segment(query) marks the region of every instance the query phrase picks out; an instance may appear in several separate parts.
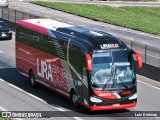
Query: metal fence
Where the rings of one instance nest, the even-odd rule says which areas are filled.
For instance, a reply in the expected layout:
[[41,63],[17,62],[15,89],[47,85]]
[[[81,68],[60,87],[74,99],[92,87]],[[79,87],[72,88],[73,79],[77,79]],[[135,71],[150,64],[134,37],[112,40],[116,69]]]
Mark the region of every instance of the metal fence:
[[[160,47],[155,47],[157,46],[142,43],[130,40],[122,39],[129,47],[140,52],[143,58],[143,62],[149,65],[150,65],[160,68]],[[16,9],[5,8],[1,7],[0,10],[0,17],[6,20],[16,23],[20,20],[24,19],[37,18],[45,18],[45,16],[41,15],[43,16],[38,16],[33,14],[27,13],[20,11],[14,10]]]
[[135,50],[141,53],[143,59],[143,63],[154,66],[160,68],[160,47],[159,47],[152,45],[143,43],[130,40],[124,40],[123,38],[123,40],[128,46],[134,50]]

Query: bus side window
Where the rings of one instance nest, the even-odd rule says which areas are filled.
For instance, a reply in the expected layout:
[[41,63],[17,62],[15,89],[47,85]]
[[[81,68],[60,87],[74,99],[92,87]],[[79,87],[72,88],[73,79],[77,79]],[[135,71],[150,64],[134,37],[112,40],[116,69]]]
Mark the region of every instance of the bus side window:
[[83,55],[83,51],[80,51],[82,50],[74,45],[70,44],[69,45],[69,61],[70,63],[75,69],[79,74],[80,75],[82,76],[83,62],[84,61],[83,58],[84,60]]
[[45,35],[44,34],[42,38],[44,39],[42,40],[48,41],[52,41],[52,40],[49,36]]

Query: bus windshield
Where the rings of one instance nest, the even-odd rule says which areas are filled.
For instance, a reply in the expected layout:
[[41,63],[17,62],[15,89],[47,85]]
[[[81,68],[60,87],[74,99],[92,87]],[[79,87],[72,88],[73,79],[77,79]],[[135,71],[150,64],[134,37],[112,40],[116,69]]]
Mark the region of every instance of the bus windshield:
[[136,83],[135,82],[134,67],[133,56],[129,54],[129,51],[125,50],[112,50],[114,51],[109,50],[111,51],[99,52],[94,52],[92,56],[93,61],[91,77],[91,83],[92,87],[99,90],[120,89],[128,88],[129,87]]

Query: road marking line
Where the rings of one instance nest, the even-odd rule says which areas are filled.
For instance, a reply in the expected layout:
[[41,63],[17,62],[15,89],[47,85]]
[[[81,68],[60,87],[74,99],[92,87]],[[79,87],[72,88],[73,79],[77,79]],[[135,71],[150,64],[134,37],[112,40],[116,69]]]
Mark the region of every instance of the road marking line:
[[0,53],[5,53],[2,51],[0,51]]
[[44,100],[30,93],[26,92],[28,95],[40,101],[44,101]]
[[[0,107],[0,111],[9,111],[1,106]],[[15,118],[13,119],[20,120],[24,120],[20,118]]]
[[76,120],[84,120],[78,117],[71,117],[74,118]]
[[30,11],[31,10],[25,9],[22,10],[26,11]]
[[[146,37],[150,37],[158,39],[160,39],[160,37],[158,36],[147,33],[139,31],[138,31],[131,29],[118,26],[109,24],[105,25],[108,26],[113,29],[119,30],[125,32],[133,33],[134,34],[141,35]],[[101,26],[102,26],[102,25],[101,24]]]
[[33,12],[33,15],[37,15],[38,14],[39,15],[41,13],[37,12]]
[[134,38],[128,37],[124,37],[125,39],[134,40]]
[[[47,102],[42,99],[32,94],[27,92],[20,88],[10,83],[9,83],[6,81],[0,78],[0,81],[4,81],[10,85],[10,86],[15,88],[20,91],[22,91],[33,98],[34,98],[40,101]],[[61,112],[67,111],[62,108],[56,107],[52,105],[48,105],[55,109],[59,111],[63,111]],[[5,111],[9,111],[7,110],[0,106],[0,110]],[[77,117],[72,117],[77,120],[83,120],[81,118]],[[15,118],[18,120],[22,120],[23,119]]]
[[50,106],[55,109],[59,111],[63,111],[61,112],[67,111],[59,107],[57,107],[51,104]]
[[151,57],[159,59],[159,57],[153,55],[147,54],[145,54]]
[[155,39],[160,39],[160,37],[158,36],[152,35],[148,33],[144,33],[139,31],[134,30],[127,28],[129,29],[121,27],[117,26],[112,25],[114,26],[110,25],[110,27],[117,30],[117,29],[125,32],[129,32],[135,34],[144,36],[148,37],[157,38]]
[[1,106],[0,105],[0,110],[3,111],[8,111],[8,110],[4,108]]
[[12,84],[7,82],[7,81],[4,80],[0,78],[0,81],[5,81],[7,83],[9,84],[8,85],[20,91],[21,91],[30,96],[33,98],[37,99],[37,100],[45,102],[44,100],[32,94],[27,92],[20,88]]
[[[51,104],[50,106],[55,109],[62,112],[63,112],[67,111],[62,108],[58,107],[57,107]],[[72,117],[73,119],[78,120],[84,120],[78,117]]]
[[24,91],[22,89],[10,83],[9,84],[10,86],[20,91]]
[[140,83],[145,84],[149,86],[160,90],[160,88],[152,85],[148,83],[138,80],[136,80]]
[[0,81],[2,82],[6,81],[0,78]]
[[146,45],[150,45],[154,46],[156,45],[152,45],[152,43],[145,42],[141,42]]
[[111,32],[107,32],[112,35],[117,36],[117,34]]

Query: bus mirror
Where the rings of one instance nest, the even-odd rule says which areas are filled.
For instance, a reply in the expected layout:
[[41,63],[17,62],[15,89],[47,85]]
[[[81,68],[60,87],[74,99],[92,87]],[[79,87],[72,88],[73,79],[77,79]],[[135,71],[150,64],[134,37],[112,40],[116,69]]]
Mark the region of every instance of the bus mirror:
[[86,54],[86,69],[89,71],[93,70],[92,69],[92,59],[90,55],[88,54]]
[[134,51],[134,53],[136,56],[136,57],[138,64],[138,68],[142,68],[143,66],[142,57],[140,53],[136,51]]

